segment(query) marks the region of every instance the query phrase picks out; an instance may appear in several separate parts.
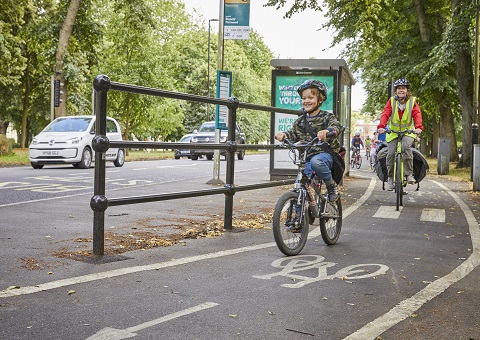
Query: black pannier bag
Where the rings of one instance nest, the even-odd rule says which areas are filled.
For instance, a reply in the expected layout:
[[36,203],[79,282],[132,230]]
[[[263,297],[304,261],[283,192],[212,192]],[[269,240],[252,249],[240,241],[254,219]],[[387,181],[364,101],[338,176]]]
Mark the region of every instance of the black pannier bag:
[[[419,184],[424,178],[429,170],[429,166],[424,156],[416,149],[412,147],[413,159],[413,175],[417,184],[417,190],[419,190]],[[377,147],[377,163],[375,169],[378,177],[383,183],[387,181],[388,175],[386,164],[386,158],[388,151],[388,145],[384,142]]]
[[388,146],[386,142],[383,142],[377,146],[376,153],[377,163],[376,161],[375,170],[378,177],[383,183],[387,181],[388,174],[386,164],[386,158],[388,151]]

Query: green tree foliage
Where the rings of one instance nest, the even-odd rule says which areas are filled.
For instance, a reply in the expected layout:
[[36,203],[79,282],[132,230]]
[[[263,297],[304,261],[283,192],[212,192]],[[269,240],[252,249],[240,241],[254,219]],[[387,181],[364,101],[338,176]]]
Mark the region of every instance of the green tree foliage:
[[[217,32],[211,32],[210,83],[208,79],[207,58],[208,52],[207,45],[208,33],[204,19],[194,19],[187,14],[183,3],[179,0],[82,0],[63,60],[62,76],[65,84],[67,114],[90,114],[92,110],[92,84],[95,76],[105,74],[113,81],[197,95],[215,95]],[[56,64],[55,57],[59,42],[60,31],[67,15],[70,1],[41,0],[6,0],[0,7],[0,60],[4,66],[0,71],[0,133],[5,130],[6,122],[13,123],[17,131],[21,131],[25,144],[49,122],[51,102],[51,80]],[[200,126],[203,121],[212,119],[215,108],[210,104],[207,117],[207,104],[111,91],[108,95],[108,113],[119,120],[123,130],[125,139],[137,138],[141,140],[151,137],[157,140],[174,140]],[[233,72],[233,94],[241,101],[264,105],[270,105],[270,88],[271,68],[269,64],[272,54],[259,35],[253,31],[249,41],[225,41],[225,69]],[[239,119],[251,142],[268,140],[269,113],[244,110],[239,110]]]
[[[473,31],[475,7],[472,1],[462,0],[414,0],[408,1],[386,0],[268,0],[267,5],[285,9],[287,17],[309,8],[323,12],[328,21],[322,28],[330,28],[336,32],[333,43],[348,42],[344,52],[353,71],[361,74],[368,97],[363,110],[375,116],[382,110],[387,98],[388,80],[406,76],[413,85],[414,95],[419,96],[431,152],[435,151],[436,140],[438,136],[453,137],[451,159],[457,158],[455,147],[456,139],[460,140],[461,136],[455,137],[455,124],[461,121],[466,122],[471,121],[472,110],[466,109],[473,98],[468,92],[471,77],[473,70],[468,61],[473,53],[473,39],[469,39]],[[459,69],[463,69],[467,73],[459,74]],[[466,123],[462,136],[466,135]],[[459,110],[459,102],[464,110]],[[468,152],[464,158],[470,158]],[[467,141],[463,138],[464,146]]]

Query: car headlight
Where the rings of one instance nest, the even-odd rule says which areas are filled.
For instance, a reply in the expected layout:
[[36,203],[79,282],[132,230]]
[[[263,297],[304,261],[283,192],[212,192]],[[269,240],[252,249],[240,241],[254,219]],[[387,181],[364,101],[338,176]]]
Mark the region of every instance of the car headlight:
[[32,145],[36,145],[40,143],[40,141],[36,138],[34,138],[31,143]]
[[225,136],[221,136],[220,139],[220,143],[225,143],[227,141],[227,137]]
[[199,140],[195,137],[193,138],[192,138],[191,142],[193,143],[197,143],[198,141]]
[[76,137],[71,139],[70,139],[66,141],[66,144],[79,144],[82,138],[78,137]]

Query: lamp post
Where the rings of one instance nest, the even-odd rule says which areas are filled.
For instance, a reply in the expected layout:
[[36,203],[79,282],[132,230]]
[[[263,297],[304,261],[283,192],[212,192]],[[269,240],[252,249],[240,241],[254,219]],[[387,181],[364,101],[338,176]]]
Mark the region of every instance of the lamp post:
[[[214,21],[219,21],[219,19],[214,19],[216,18],[212,19],[209,19],[208,22],[208,48],[207,67],[207,97],[210,97],[210,35],[211,31],[210,30],[211,22]],[[208,122],[209,118],[209,113],[208,111],[209,105],[207,102],[206,107],[206,119]]]

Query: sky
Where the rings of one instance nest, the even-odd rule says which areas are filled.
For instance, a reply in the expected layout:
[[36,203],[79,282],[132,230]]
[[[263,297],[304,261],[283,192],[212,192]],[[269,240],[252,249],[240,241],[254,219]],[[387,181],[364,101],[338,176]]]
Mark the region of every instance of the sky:
[[[342,59],[341,54],[343,46],[330,47],[332,40],[333,32],[319,29],[325,20],[322,13],[309,10],[294,15],[288,19],[283,18],[286,8],[278,10],[273,7],[262,7],[268,0],[250,0],[250,27],[260,34],[266,44],[272,51],[275,58],[286,59],[290,58],[297,59],[307,59],[311,58],[322,59]],[[219,17],[220,0],[183,0],[188,13],[197,17],[203,17],[206,23],[211,19],[215,19]],[[352,110],[360,110],[365,99],[363,87],[358,80],[352,88]],[[218,22],[211,22],[212,32],[218,32]]]

